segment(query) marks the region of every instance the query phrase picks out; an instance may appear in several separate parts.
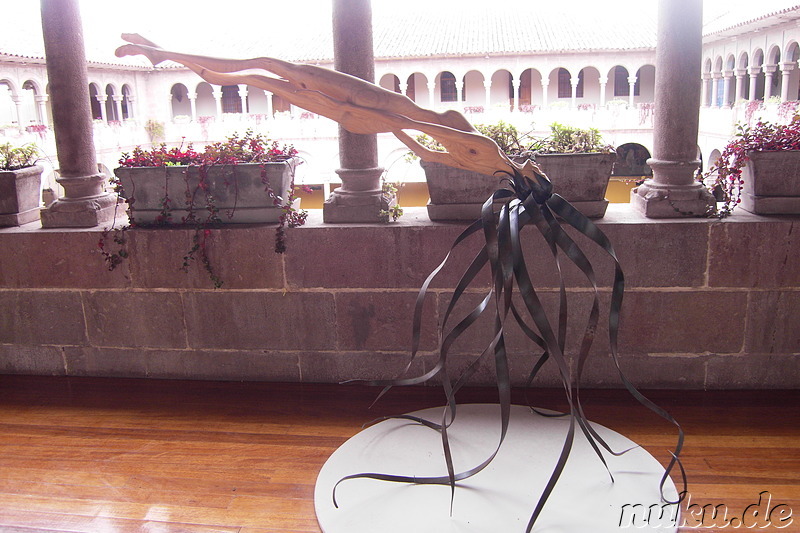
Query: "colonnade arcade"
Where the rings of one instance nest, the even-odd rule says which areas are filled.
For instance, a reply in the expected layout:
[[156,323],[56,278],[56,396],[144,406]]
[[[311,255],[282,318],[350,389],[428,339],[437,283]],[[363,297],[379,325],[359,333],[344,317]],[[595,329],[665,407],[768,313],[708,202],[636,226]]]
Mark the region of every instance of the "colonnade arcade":
[[758,47],[751,50],[744,50],[733,53],[709,55],[704,57],[703,68],[703,89],[702,104],[706,107],[728,107],[739,101],[769,100],[776,97],[782,102],[800,99],[800,70],[797,63],[800,58],[800,45],[793,40],[783,46],[773,45],[764,48]]

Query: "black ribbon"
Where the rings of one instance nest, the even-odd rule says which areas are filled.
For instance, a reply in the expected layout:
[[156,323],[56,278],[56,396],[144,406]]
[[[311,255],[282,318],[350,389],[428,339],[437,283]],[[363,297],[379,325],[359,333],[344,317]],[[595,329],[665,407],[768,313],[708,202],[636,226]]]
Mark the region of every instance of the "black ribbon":
[[[625,376],[618,359],[618,329],[624,289],[624,276],[613,246],[600,229],[561,196],[552,192],[552,184],[544,175],[536,174],[532,180],[515,171],[504,178],[510,188],[501,188],[484,202],[480,218],[467,227],[456,239],[443,260],[428,276],[418,293],[413,316],[411,359],[397,379],[366,381],[370,385],[383,387],[376,402],[392,387],[421,384],[436,376],[440,376],[447,399],[439,423],[411,415],[389,416],[378,420],[395,418],[409,420],[440,432],[447,472],[444,476],[416,477],[377,473],[360,473],[342,477],[333,488],[333,503],[337,508],[336,489],[345,480],[364,478],[403,483],[449,485],[451,489],[451,512],[457,482],[475,475],[489,465],[499,451],[508,431],[511,405],[511,386],[505,342],[506,321],[510,319],[519,326],[528,339],[544,351],[537,357],[526,383],[526,390],[543,366],[550,360],[557,366],[569,407],[569,412],[555,415],[533,410],[543,416],[569,416],[569,427],[560,455],[528,522],[526,532],[531,531],[563,471],[569,457],[577,427],[585,436],[613,480],[603,452],[618,456],[632,449],[614,451],[596,432],[585,416],[580,397],[581,376],[588,360],[600,316],[599,292],[594,269],[582,250],[563,228],[564,224],[572,227],[599,247],[613,260],[615,268],[609,313],[609,340],[611,356],[624,386],[638,402],[677,427],[678,439],[670,461],[660,482],[661,497],[668,504],[677,504],[686,492],[686,477],[679,458],[683,446],[684,432],[675,419],[639,392]],[[455,395],[472,377],[482,361],[491,355],[494,360],[501,426],[497,447],[483,462],[463,472],[454,470],[447,430],[455,419],[457,410]],[[406,377],[419,351],[423,304],[430,284],[446,264],[454,250],[478,231],[483,234],[484,244],[465,271],[455,288],[439,329],[438,359],[432,369],[418,376]],[[534,227],[543,238],[554,260],[559,276],[558,322],[555,329],[550,323],[529,274],[523,253],[522,232],[527,227]],[[577,266],[592,287],[593,299],[578,355],[574,381],[564,354],[568,314],[567,293],[561,269],[563,256]],[[448,357],[453,343],[482,316],[493,299],[495,311],[493,337],[486,347],[452,383],[448,370]],[[451,315],[457,303],[488,262],[493,284],[480,303],[463,319],[451,326]],[[676,463],[680,469],[684,489],[677,501],[671,501],[664,496],[664,486]],[[515,284],[522,303],[521,308],[512,301]]]

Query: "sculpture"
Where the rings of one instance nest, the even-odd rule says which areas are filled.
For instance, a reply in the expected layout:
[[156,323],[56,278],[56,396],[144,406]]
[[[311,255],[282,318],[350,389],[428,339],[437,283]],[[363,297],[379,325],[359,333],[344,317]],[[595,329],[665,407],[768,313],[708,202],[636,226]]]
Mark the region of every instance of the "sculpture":
[[[478,133],[461,114],[453,110],[440,113],[419,107],[408,98],[349,75],[310,65],[300,65],[268,57],[241,60],[221,59],[164,50],[136,33],[122,36],[129,44],[117,48],[117,56],[144,54],[154,65],[169,59],[185,65],[209,83],[221,85],[248,84],[282,96],[293,105],[332,119],[354,134],[392,133],[424,160],[497,176],[508,185],[497,190],[483,205],[481,218],[469,226],[455,241],[453,249],[470,236],[482,232],[486,242],[459,281],[440,326],[439,358],[433,369],[419,376],[405,377],[417,353],[423,305],[428,286],[447,261],[447,256],[423,284],[416,302],[413,323],[412,360],[398,379],[369,382],[387,390],[393,386],[418,384],[437,376],[441,377],[448,402],[439,423],[407,415],[400,416],[441,432],[448,475],[424,478],[374,473],[353,474],[340,480],[364,478],[407,483],[450,485],[452,502],[456,481],[467,479],[487,467],[499,450],[509,426],[510,380],[504,337],[506,323],[517,323],[528,338],[543,351],[532,366],[529,383],[548,360],[556,361],[570,407],[568,434],[556,465],[525,529],[532,530],[569,457],[576,428],[584,434],[598,458],[605,464],[604,452],[618,456],[629,450],[614,451],[588,423],[580,403],[579,385],[599,321],[600,311],[598,285],[592,265],[577,243],[561,226],[566,223],[602,249],[615,264],[609,315],[609,348],[623,384],[639,402],[678,428],[679,435],[672,458],[661,479],[661,494],[683,446],[683,433],[675,419],[641,394],[624,376],[617,359],[617,334],[625,278],[611,243],[598,227],[552,190],[551,182],[533,161],[518,163],[509,159],[492,140]],[[560,273],[561,254],[576,265],[591,285],[594,296],[580,348],[574,380],[565,357],[567,294],[562,280],[556,328],[549,323],[525,264],[520,233],[527,225],[537,228]],[[455,395],[476,369],[479,360],[494,356],[501,416],[501,436],[496,451],[480,464],[463,472],[454,471],[447,433],[456,415]],[[494,298],[494,336],[483,351],[453,384],[447,372],[448,351],[455,340],[477,320]],[[492,285],[482,302],[465,318],[449,328],[453,307],[481,270],[488,265],[492,274]],[[444,146],[445,152],[431,151],[415,141],[407,130],[425,132]],[[268,77],[253,70],[271,72],[281,78]],[[512,300],[516,288],[522,303]]]

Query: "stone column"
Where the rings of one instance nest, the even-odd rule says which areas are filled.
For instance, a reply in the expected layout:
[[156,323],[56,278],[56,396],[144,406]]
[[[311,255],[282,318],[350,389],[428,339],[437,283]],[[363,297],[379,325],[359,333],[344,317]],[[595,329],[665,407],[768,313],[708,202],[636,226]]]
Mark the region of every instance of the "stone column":
[[269,119],[270,119],[274,118],[273,95],[271,92],[265,92],[266,96],[267,104],[267,114]]
[[745,84],[747,73],[747,69],[738,69],[735,71],[736,81],[736,90],[735,101],[744,100],[745,98]]
[[[389,207],[383,200],[380,179],[384,169],[378,166],[377,135],[353,134],[339,125],[339,157],[341,168],[336,171],[342,183],[325,202],[323,208],[323,221],[330,223],[363,222],[379,222],[379,212]],[[374,67],[371,5],[369,0],[333,0],[334,69],[355,76],[374,83]]]
[[722,74],[719,72],[715,72],[713,75],[712,90],[711,107],[720,107],[721,103],[718,98],[719,92],[719,86],[721,82],[722,78]]
[[87,68],[78,0],[41,0],[41,10],[44,42],[53,118],[53,123],[60,176],[57,181],[64,189],[65,195],[40,212],[43,227],[91,227],[112,222],[115,213],[116,195],[104,192],[105,175],[98,173],[94,143]]
[[543,96],[542,109],[547,108],[548,104],[548,93],[549,79],[547,80],[543,79],[541,83]]
[[600,90],[600,108],[604,107],[606,104],[606,90],[608,79],[607,75],[599,78]]
[[765,103],[772,95],[772,83],[774,74],[777,70],[777,65],[772,65],[767,65],[763,66],[765,74],[764,99]]
[[123,117],[122,114],[121,102],[123,97],[120,95],[113,95],[112,98],[118,122],[121,122]]
[[22,97],[18,96],[12,96],[11,98],[15,106],[15,112],[17,124],[17,128],[23,131],[25,127],[22,122]]
[[242,114],[247,116],[248,112],[247,103],[248,89],[246,84],[238,84],[238,92],[241,102]]
[[519,111],[520,107],[521,97],[521,79],[513,80],[513,86],[514,90],[515,100],[514,104],[512,108],[512,112]]
[[427,85],[428,90],[429,94],[429,105],[428,107],[433,110],[436,106],[435,105],[435,92],[436,86],[435,82],[428,82]]
[[400,82],[399,84],[399,88],[400,94],[407,96],[408,84],[409,83],[404,82]]
[[97,95],[96,98],[99,104],[100,109],[101,113],[101,120],[106,123],[108,122],[108,119],[105,105],[107,100],[107,95]]
[[792,99],[789,95],[789,89],[791,72],[796,68],[796,62],[783,62],[780,66],[782,75],[781,78],[781,101],[784,102],[788,101]]
[[488,112],[491,107],[491,81],[484,81],[483,83],[485,90],[485,111]]
[[750,67],[749,72],[749,100],[752,101],[756,99],[757,86],[757,82],[758,76],[761,70],[761,67]]
[[191,121],[196,123],[197,119],[197,107],[196,103],[197,97],[197,93],[188,93],[187,96],[190,102],[191,116]]
[[701,88],[701,107],[708,107],[709,99],[709,85],[711,82],[710,73],[705,73],[702,75]]
[[629,88],[629,108],[634,108],[635,104],[635,85],[637,80],[637,76],[628,76]]
[[129,119],[134,119],[136,115],[135,116],[134,107],[135,97],[134,97],[130,95],[126,95],[127,100],[128,118]]
[[37,95],[35,98],[35,102],[37,103],[39,115],[40,115],[40,123],[43,125],[48,125],[46,103],[48,99],[47,95]]
[[653,133],[654,143],[653,157],[646,162],[653,170],[653,176],[631,192],[631,203],[648,218],[671,218],[687,216],[702,216],[715,205],[713,196],[693,177],[700,164],[697,155],[697,146],[701,89],[702,33],[702,0],[659,0],[656,58],[654,129]]
[[456,93],[456,105],[457,109],[463,103],[464,99],[463,95],[464,85],[464,81],[455,81]]
[[571,77],[571,108],[577,108],[577,91],[579,80],[577,77]]
[[731,85],[733,78],[733,71],[725,71],[723,75],[723,98],[721,107],[730,107],[730,102]]
[[223,117],[222,98],[223,94],[221,86],[214,86],[212,90],[212,95],[215,101],[217,119],[221,120]]

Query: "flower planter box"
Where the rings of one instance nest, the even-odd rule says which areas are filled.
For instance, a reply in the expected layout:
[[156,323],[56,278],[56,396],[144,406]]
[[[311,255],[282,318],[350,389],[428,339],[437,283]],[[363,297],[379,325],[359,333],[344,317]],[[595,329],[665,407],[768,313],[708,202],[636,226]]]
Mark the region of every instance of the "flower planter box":
[[36,165],[16,170],[6,171],[0,171],[0,226],[16,226],[39,220],[41,187],[41,174],[43,170],[41,166]]
[[767,215],[774,214],[800,214],[800,151],[752,151],[747,154],[749,160],[743,169],[742,174],[743,183],[740,207],[748,212]]
[[[203,183],[212,197],[222,223],[276,223],[281,215],[281,205],[277,205],[267,192],[267,182],[275,194],[286,201],[291,186],[294,162],[274,162],[261,164],[253,163],[209,167]],[[172,223],[179,223],[188,215],[190,204],[197,220],[205,220],[209,213],[206,207],[206,194],[201,187],[200,167],[195,166],[168,166],[164,167],[119,167],[114,171],[122,186],[121,196],[129,203],[129,217],[133,223],[155,223],[159,221],[163,211],[163,199],[167,196],[171,201]]]
[[[616,154],[587,153],[585,154],[558,154],[536,155],[536,161],[552,181],[556,192],[564,197],[586,216],[596,218],[604,216],[608,204],[605,195]],[[425,171],[430,197],[427,208],[431,220],[473,220],[479,217],[481,205],[500,186],[503,175],[491,176],[462,170],[438,163],[419,161]]]

